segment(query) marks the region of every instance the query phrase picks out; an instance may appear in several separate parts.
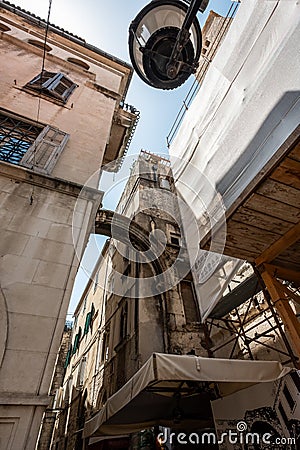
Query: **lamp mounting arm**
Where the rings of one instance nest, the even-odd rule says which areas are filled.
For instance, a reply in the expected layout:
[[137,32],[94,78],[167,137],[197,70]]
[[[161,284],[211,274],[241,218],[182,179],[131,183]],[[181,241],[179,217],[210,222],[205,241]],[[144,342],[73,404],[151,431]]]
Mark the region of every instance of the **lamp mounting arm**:
[[190,28],[192,25],[198,11],[199,9],[202,13],[206,8],[209,0],[191,0],[188,10],[181,28],[179,32],[171,55],[168,62],[167,67],[167,76],[171,79],[176,77],[181,67],[180,63],[178,63],[178,58],[180,54],[182,49],[188,41],[190,36]]

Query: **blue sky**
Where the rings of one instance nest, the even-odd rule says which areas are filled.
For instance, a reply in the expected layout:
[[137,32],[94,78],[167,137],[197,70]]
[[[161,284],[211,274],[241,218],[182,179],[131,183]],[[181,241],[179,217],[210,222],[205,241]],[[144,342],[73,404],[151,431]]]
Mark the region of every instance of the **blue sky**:
[[[84,38],[87,42],[125,61],[130,62],[128,51],[128,28],[130,23],[140,10],[151,1],[137,0],[112,0],[108,1],[98,0],[52,0],[50,22]],[[143,83],[135,74],[127,95],[126,102],[136,107],[142,114],[129,151],[130,154],[138,154],[141,149],[160,154],[168,154],[166,139],[179,110],[194,80],[193,76],[182,86],[176,90],[168,91],[157,90]],[[87,275],[92,270],[93,262],[97,256],[98,252],[96,247],[90,251],[85,263],[86,271],[80,270],[76,280],[68,313],[72,314],[88,279]],[[9,0],[14,4],[43,18],[47,19],[49,0]],[[198,18],[202,26],[208,14],[211,9],[222,15],[226,15],[231,5],[231,0],[211,0],[204,14],[199,14]],[[106,238],[102,237],[97,240],[99,248]]]

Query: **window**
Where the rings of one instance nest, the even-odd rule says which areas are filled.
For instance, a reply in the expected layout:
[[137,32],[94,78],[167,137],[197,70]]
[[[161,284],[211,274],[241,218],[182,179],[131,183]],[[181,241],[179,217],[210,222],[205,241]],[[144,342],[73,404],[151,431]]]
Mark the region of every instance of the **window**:
[[127,260],[125,260],[124,263],[124,268],[125,266],[123,273],[123,278],[121,278],[125,281],[126,281],[126,277],[128,277],[130,275],[131,271],[131,263]]
[[290,375],[293,382],[298,391],[300,392],[300,377],[299,372],[291,372]]
[[169,180],[165,177],[160,177],[159,180],[160,187],[164,189],[170,190],[171,188]]
[[286,426],[287,428],[289,425],[289,421],[285,411],[283,407],[281,402],[279,402],[278,408],[281,415]]
[[33,123],[23,121],[17,117],[9,116],[0,112],[0,160],[15,164],[19,164],[25,154],[35,141],[41,132],[43,128]]
[[84,330],[84,335],[88,334],[89,329],[91,325],[91,312],[89,312],[86,317],[85,325]]
[[188,281],[189,280],[185,280],[181,282],[181,293],[184,310],[186,322],[188,324],[194,323],[195,322],[199,322],[199,318],[198,305],[197,305],[194,292],[192,282]]
[[79,348],[81,335],[82,331],[80,326],[78,332],[75,336],[74,341],[72,353],[73,356]]
[[83,357],[80,363],[80,366],[78,371],[76,387],[79,388],[83,387],[85,378],[86,365],[87,365],[86,357]]
[[87,314],[85,324],[84,331],[84,335],[88,334],[89,329],[92,328],[92,322],[93,316],[95,311],[94,304],[92,304],[90,312]]
[[[98,398],[99,399],[97,403],[97,406],[99,409],[103,407],[105,404],[107,400],[107,391],[104,389],[101,393],[101,390]],[[102,388],[100,389],[103,389],[103,385]]]
[[70,345],[69,349],[68,349],[65,362],[64,367],[64,369],[66,369],[70,362],[72,354],[72,345]]
[[93,294],[95,294],[97,290],[99,279],[99,269],[96,273],[95,277],[94,286]]
[[76,58],[70,57],[66,59],[68,60],[67,61],[71,62],[71,63],[76,65],[86,70],[89,70],[90,66],[85,62]]
[[41,73],[28,83],[27,83],[25,87],[43,93],[48,96],[55,98],[62,101],[66,103],[69,97],[77,85],[74,83],[62,73],[56,73],[45,71]]
[[87,302],[88,294],[87,294],[84,299],[82,313],[83,316],[86,310]]
[[295,404],[296,403],[291,394],[286,384],[283,389],[283,392],[286,399],[288,403],[291,410],[293,411]]
[[168,223],[167,225],[166,223],[166,229],[169,243],[176,246],[180,246],[181,244],[181,235],[178,229],[172,224]]
[[104,332],[103,337],[102,343],[101,358],[101,362],[107,361],[108,360],[109,350],[109,342],[110,332],[109,328]]
[[43,127],[43,126],[30,121],[27,121],[20,117],[15,115],[11,115],[0,111],[0,160],[7,162],[24,166],[41,173],[50,174],[66,144],[69,138],[68,134],[54,127],[50,126]]
[[49,52],[53,49],[48,45],[46,44],[42,41],[41,41],[34,39],[29,39],[28,42],[29,43],[34,46],[41,49],[47,51],[45,52]]
[[127,301],[123,306],[121,310],[120,323],[120,341],[121,341],[126,338],[127,334],[127,330],[128,312],[128,306]]
[[154,182],[157,182],[157,174],[158,168],[157,164],[154,164],[152,167],[152,178]]
[[181,237],[180,234],[172,232],[170,232],[170,243],[173,245],[180,246],[181,241]]
[[0,32],[4,32],[11,31],[11,28],[10,28],[6,25],[2,23],[0,23]]

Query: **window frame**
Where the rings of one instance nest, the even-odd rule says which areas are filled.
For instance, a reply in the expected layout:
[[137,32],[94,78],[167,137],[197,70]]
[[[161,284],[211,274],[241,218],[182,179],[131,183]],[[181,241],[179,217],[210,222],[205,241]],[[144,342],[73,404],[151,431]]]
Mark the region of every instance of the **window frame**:
[[107,328],[106,328],[102,336],[101,351],[101,358],[100,363],[103,364],[107,363],[109,359],[110,341],[110,327],[109,327]]
[[290,408],[291,412],[293,412],[295,408],[296,404],[296,400],[295,399],[291,393],[286,383],[285,382],[283,389],[283,393],[286,400]]
[[24,157],[30,150],[44,129],[45,125],[35,122],[17,114],[13,114],[3,109],[0,109],[0,161],[16,165],[20,165]]
[[129,302],[125,301],[121,308],[120,313],[119,333],[119,342],[123,342],[128,336],[128,303]]
[[70,135],[56,127],[33,121],[17,114],[12,113],[4,109],[0,108],[0,133],[1,137],[0,148],[0,161],[22,167],[28,168],[38,173],[50,175],[68,141]]
[[[182,301],[185,319],[186,325],[199,324],[201,320],[201,317],[195,289],[193,281],[185,278],[180,282],[180,293]],[[189,295],[189,297],[186,297],[187,292]]]
[[159,179],[159,187],[162,189],[169,191],[171,191],[171,185],[170,181],[167,176],[160,176]]

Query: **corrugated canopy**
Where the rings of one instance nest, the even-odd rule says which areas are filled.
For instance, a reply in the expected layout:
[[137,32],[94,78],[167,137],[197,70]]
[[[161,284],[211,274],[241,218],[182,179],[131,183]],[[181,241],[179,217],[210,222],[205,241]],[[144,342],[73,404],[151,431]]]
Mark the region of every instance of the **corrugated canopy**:
[[273,381],[287,374],[292,369],[283,367],[279,362],[271,361],[260,361],[232,360],[196,357],[197,356],[164,354],[154,353],[135,375],[118,391],[108,399],[105,405],[93,418],[86,422],[84,429],[84,436],[118,435],[135,432],[156,425],[174,427],[176,408],[181,410],[180,426],[204,428],[212,425],[211,420],[212,416],[210,402],[213,390],[209,388],[208,384],[217,383],[218,391],[222,397],[256,383]]

